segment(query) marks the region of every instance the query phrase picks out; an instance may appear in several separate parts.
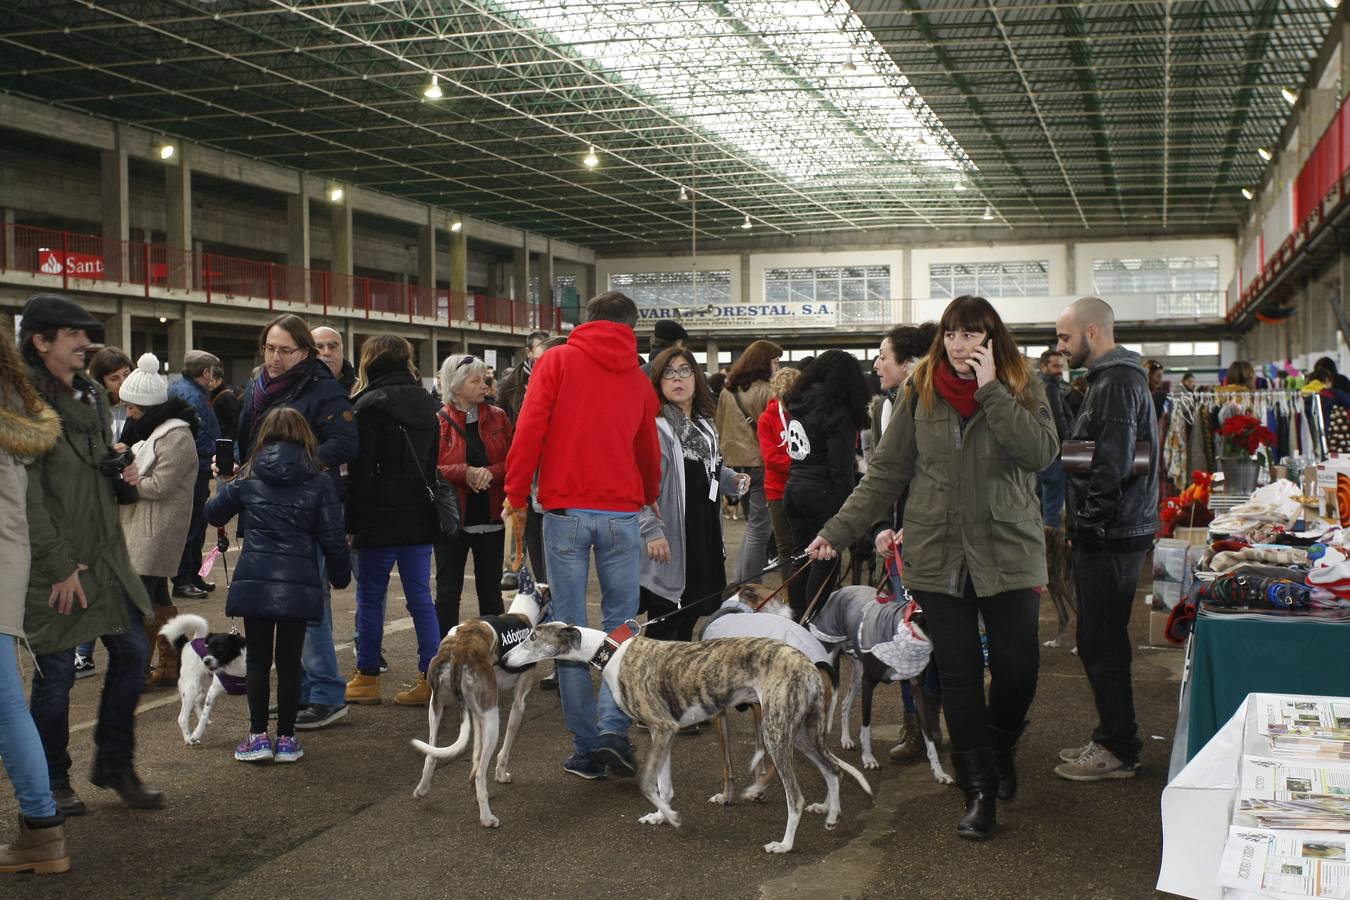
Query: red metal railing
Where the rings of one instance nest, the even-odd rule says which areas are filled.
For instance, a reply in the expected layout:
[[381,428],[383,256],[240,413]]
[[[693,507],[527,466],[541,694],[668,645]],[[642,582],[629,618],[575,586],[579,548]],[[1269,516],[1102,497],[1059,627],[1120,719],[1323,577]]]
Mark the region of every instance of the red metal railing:
[[346,275],[140,242],[110,240],[100,236],[19,225],[0,225],[0,273],[9,271],[60,276],[63,289],[78,288],[91,282],[138,287],[147,298],[152,288],[191,290],[203,293],[207,304],[224,301],[274,309],[279,304],[303,307],[326,315],[332,311],[382,317],[393,315],[450,325],[457,323],[504,326],[519,330],[562,329],[561,308],[452,291],[414,284]]

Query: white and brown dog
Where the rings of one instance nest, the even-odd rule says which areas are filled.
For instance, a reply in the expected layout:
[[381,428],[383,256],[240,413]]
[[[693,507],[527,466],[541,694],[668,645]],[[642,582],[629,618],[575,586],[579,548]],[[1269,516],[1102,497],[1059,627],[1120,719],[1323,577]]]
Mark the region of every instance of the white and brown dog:
[[[189,746],[199,745],[215,703],[222,694],[241,695],[246,694],[246,656],[244,635],[228,633],[211,633],[206,619],[198,615],[182,614],[174,617],[164,624],[159,634],[168,640],[180,658],[178,687],[182,706],[177,721],[185,743]],[[198,717],[195,728],[191,727],[191,715],[195,711]]]
[[[500,724],[499,697],[509,691],[513,696],[504,742],[496,760],[494,778],[499,784],[512,781],[507,767],[529,693],[537,679],[533,664],[506,664],[504,654],[525,639],[543,616],[550,599],[549,586],[535,583],[525,567],[518,575],[518,590],[506,615],[472,618],[450,629],[428,667],[427,678],[431,693],[428,709],[429,741],[412,740],[412,745],[426,756],[421,778],[413,793],[416,798],[427,796],[438,761],[456,758],[467,748],[471,731],[475,748],[470,780],[475,786],[481,826],[498,827],[499,821],[490,808],[486,780],[487,769],[497,745]],[[453,697],[462,710],[458,739],[448,747],[435,746],[445,707]]]
[[[802,652],[776,639],[752,638],[707,640],[694,643],[658,641],[634,636],[628,625],[611,635],[597,630],[556,623],[543,624],[504,658],[509,665],[523,665],[549,658],[588,662],[597,667],[621,710],[651,730],[652,745],[642,767],[640,789],[657,810],[640,818],[642,823],[680,825],[680,816],[672,807],[671,754],[673,738],[680,727],[708,720],[738,705],[759,703],[763,716],[762,734],[766,750],[785,788],[788,817],[784,838],[763,845],[768,853],[790,852],[803,809],[826,814],[826,829],[834,829],[840,814],[839,769],[851,775],[870,797],[872,790],[862,773],[830,753],[824,743],[826,704],[821,675]],[[793,767],[794,746],[816,765],[826,780],[827,800],[806,807]]]

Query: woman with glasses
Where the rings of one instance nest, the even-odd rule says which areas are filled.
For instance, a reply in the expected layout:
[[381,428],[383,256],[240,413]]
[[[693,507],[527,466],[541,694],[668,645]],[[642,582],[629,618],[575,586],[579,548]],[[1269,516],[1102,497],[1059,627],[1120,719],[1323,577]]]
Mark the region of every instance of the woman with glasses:
[[473,553],[479,615],[501,615],[504,609],[500,583],[504,557],[504,526],[501,519],[507,454],[513,434],[512,422],[504,411],[487,402],[487,367],[484,361],[471,355],[452,355],[444,359],[437,382],[445,405],[439,413],[440,438],[438,464],[439,474],[458,489],[462,528],[455,540],[439,539],[435,546],[436,572],[436,611],[442,636],[460,622],[460,601],[469,553]]
[[[726,584],[720,503],[722,495],[741,496],[749,489],[751,477],[724,466],[713,418],[715,409],[708,383],[690,351],[674,346],[660,353],[651,363],[651,381],[661,403],[657,426],[662,455],[661,486],[657,509],[647,505],[639,512],[639,524],[646,551],[640,570],[640,607],[650,619],[722,591]],[[717,608],[712,602],[673,615],[646,631],[648,638],[689,641],[698,617]]]

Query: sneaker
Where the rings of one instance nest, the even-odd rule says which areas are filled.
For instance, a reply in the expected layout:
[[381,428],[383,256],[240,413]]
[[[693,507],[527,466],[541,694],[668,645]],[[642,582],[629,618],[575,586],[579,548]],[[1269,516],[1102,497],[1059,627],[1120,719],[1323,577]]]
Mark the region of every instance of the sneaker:
[[610,732],[600,734],[597,749],[591,754],[595,760],[622,775],[633,775],[637,772],[635,751],[632,744],[625,736]]
[[96,669],[94,659],[77,654],[74,663],[75,678],[79,679],[95,675]]
[[1105,747],[1094,742],[1075,761],[1063,763],[1054,769],[1055,774],[1068,780],[1082,782],[1092,782],[1113,779],[1121,779],[1132,778],[1138,773],[1139,763],[1126,764]]
[[1064,762],[1074,762],[1080,758],[1083,754],[1089,750],[1092,745],[1091,741],[1083,745],[1062,749],[1059,754],[1059,758]]
[[239,761],[257,763],[270,761],[274,758],[273,748],[267,733],[255,734],[250,733],[246,739],[237,746],[234,752],[234,758]]
[[389,671],[389,666],[384,656],[381,653],[379,664],[379,672],[383,674]]
[[302,730],[316,730],[326,727],[343,718],[348,714],[348,705],[340,705],[310,704],[297,714],[295,728]]
[[607,778],[605,767],[591,755],[575,752],[564,761],[563,766],[564,771],[587,780],[601,780]]
[[281,764],[298,762],[304,755],[304,751],[296,739],[292,736],[279,735],[275,747],[274,762]]

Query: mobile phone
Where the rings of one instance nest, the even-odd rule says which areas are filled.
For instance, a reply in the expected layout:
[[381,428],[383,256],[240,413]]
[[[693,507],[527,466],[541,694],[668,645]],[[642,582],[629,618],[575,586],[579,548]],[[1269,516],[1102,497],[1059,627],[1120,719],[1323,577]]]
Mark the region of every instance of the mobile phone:
[[991,341],[992,335],[986,333],[986,336],[981,343],[981,347],[988,347]]
[[217,471],[220,475],[228,477],[233,475],[235,470],[234,449],[234,441],[229,438],[220,438],[216,440],[215,463]]

